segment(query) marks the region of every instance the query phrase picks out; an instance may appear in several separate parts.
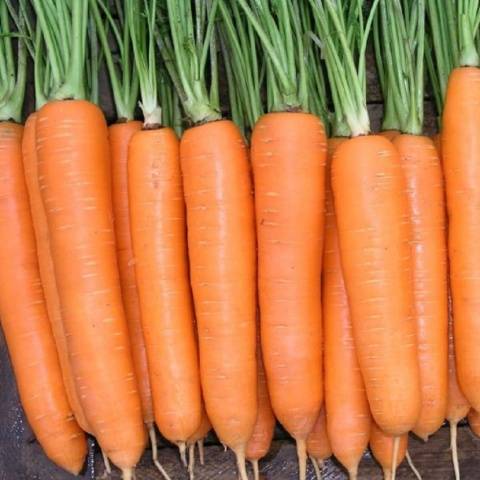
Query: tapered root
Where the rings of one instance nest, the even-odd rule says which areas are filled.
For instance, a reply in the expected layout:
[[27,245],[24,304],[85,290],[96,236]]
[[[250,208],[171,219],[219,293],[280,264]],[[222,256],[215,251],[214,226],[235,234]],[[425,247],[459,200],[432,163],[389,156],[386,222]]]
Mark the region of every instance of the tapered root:
[[189,476],[190,480],[194,480],[195,460],[195,443],[192,443],[188,448],[188,468]]
[[394,438],[393,446],[392,463],[392,469],[391,480],[395,480],[396,476],[397,463],[400,444],[400,436],[398,436]]
[[107,476],[111,474],[112,472],[110,462],[107,456],[103,450],[103,448],[101,451],[105,468],[105,473]]
[[170,477],[161,464],[158,459],[157,459],[153,461],[153,462],[156,467],[165,480],[171,480],[171,478]]
[[322,480],[322,474],[321,470],[322,468],[323,462],[319,462],[313,457],[311,456],[309,457],[314,469],[317,480]]
[[201,439],[197,441],[197,444],[199,453],[200,465],[204,466],[205,462],[204,449],[204,441],[205,440]]
[[260,476],[259,475],[259,464],[257,459],[253,460],[250,460],[250,464],[251,463],[254,475],[254,480],[259,480]]
[[422,478],[419,472],[415,466],[412,460],[408,451],[407,449],[406,454],[406,458],[409,465],[412,471],[418,480],[422,480]]
[[157,441],[155,429],[152,423],[151,423],[147,425],[150,440],[152,452],[152,459],[154,463],[158,460],[158,454]]
[[234,452],[236,456],[237,466],[239,477],[242,480],[248,480],[248,476],[246,468],[245,447],[241,447],[236,449],[235,448]]
[[458,457],[457,440],[457,422],[451,421],[450,424],[450,445],[452,453],[452,460],[454,469],[455,479],[460,480],[460,473]]
[[178,445],[181,461],[184,466],[188,468],[188,466],[186,454],[186,443],[184,442],[180,442],[176,445]]
[[307,458],[306,439],[297,439],[296,444],[298,460],[299,472],[299,480],[306,480],[306,468]]
[[384,468],[386,469],[383,469],[384,480],[392,480],[392,473],[390,469]]
[[356,468],[348,470],[349,480],[357,480],[358,474],[358,469]]
[[123,469],[122,472],[122,480],[133,480],[134,478],[134,476],[133,469],[129,468],[127,469]]

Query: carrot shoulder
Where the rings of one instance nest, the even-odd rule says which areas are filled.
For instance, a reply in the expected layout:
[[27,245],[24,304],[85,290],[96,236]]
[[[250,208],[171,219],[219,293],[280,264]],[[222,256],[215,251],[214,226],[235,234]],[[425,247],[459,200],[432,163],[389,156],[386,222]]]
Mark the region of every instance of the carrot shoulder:
[[3,121],[0,125],[0,190],[1,194],[0,209],[0,234],[2,241],[0,252],[0,317],[16,379],[21,401],[29,423],[38,441],[49,458],[60,466],[74,474],[78,474],[83,465],[87,450],[86,439],[74,418],[68,401],[45,303],[38,264],[37,253],[27,190],[25,183],[22,161],[22,139],[23,127]]
[[115,247],[112,206],[109,150],[107,129],[101,109],[88,102],[79,100],[50,101],[37,112],[37,149],[40,187],[46,212],[51,242],[51,247],[69,352],[75,379],[87,420],[106,455],[119,467],[125,471],[131,471],[143,452],[146,440],[141,404],[134,372],[127,327],[122,302]]
[[138,130],[133,136],[129,145],[128,177],[131,223],[136,275],[153,398],[155,420],[161,433],[170,441],[183,446],[200,425],[202,404],[197,350],[194,327],[194,315],[188,268],[185,210],[179,156],[179,143],[174,131],[168,128]]
[[387,434],[397,436],[408,432],[417,422],[421,405],[420,385],[411,278],[410,226],[404,178],[398,153],[390,141],[379,136],[361,136],[345,141],[335,152],[332,167],[332,184],[334,196],[342,265],[351,311],[355,344],[372,414],[376,422]]

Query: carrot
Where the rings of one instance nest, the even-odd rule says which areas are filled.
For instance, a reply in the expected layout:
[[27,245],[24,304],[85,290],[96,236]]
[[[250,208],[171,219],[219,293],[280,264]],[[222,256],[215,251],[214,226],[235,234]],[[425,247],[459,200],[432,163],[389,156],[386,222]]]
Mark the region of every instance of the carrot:
[[[327,430],[333,454],[348,471],[350,478],[355,479],[357,475],[358,465],[369,441],[371,420],[369,406],[356,354],[347,295],[343,278],[332,193],[328,174],[327,177],[325,235],[322,303],[325,338],[324,354],[325,370],[325,397],[327,417]],[[335,150],[347,139],[333,138],[328,141],[330,162]]]
[[201,422],[201,398],[196,345],[193,327],[193,309],[189,282],[186,237],[185,210],[180,169],[178,140],[170,128],[138,131],[132,138],[129,149],[129,163],[128,176],[133,246],[136,260],[135,266],[154,402],[155,420],[163,436],[181,446],[195,433]]
[[70,361],[62,318],[61,307],[57,289],[54,269],[50,249],[50,242],[47,221],[44,207],[42,202],[41,193],[38,182],[36,146],[36,112],[29,116],[25,125],[22,143],[23,164],[34,230],[40,275],[49,319],[54,337],[67,397],[76,419],[82,429],[87,432],[91,430],[80,402],[75,383]]
[[[370,448],[374,457],[381,467],[382,467],[385,480],[394,480],[394,475],[397,467],[401,464],[407,453],[408,435],[404,434],[396,438],[386,435],[373,421],[370,436]],[[396,454],[395,451],[395,443],[399,438],[399,441]],[[396,461],[393,460],[395,456]]]
[[18,50],[14,52],[11,38],[15,33],[10,30],[11,18],[4,2],[0,7],[0,48],[4,55],[5,64],[0,71],[0,163],[1,173],[0,232],[2,239],[0,254],[0,319],[15,376],[21,402],[28,421],[40,445],[51,460],[72,474],[78,474],[83,465],[87,450],[86,438],[74,418],[68,399],[57,354],[42,287],[37,256],[37,250],[28,194],[23,170],[22,147],[23,128],[20,123],[26,83],[27,61],[27,37],[23,35],[22,29],[25,25],[22,11],[16,20],[20,33],[18,40]]
[[480,155],[480,150],[477,140],[476,129],[480,121],[480,111],[475,97],[477,89],[473,87],[480,79],[480,70],[476,65],[457,68],[452,73],[449,81],[443,119],[442,142],[442,153],[446,183],[447,203],[449,218],[449,243],[450,275],[453,303],[454,335],[457,373],[459,384],[466,398],[474,409],[480,410],[479,369],[480,361],[478,345],[480,340],[480,329],[477,321],[478,311],[478,290],[480,286],[477,274],[480,263],[480,258],[475,247],[478,236],[478,221],[475,206],[477,197],[480,201],[480,189],[476,186],[480,180],[480,170],[477,166]]
[[322,408],[313,428],[309,434],[307,440],[307,452],[312,462],[318,479],[321,479],[320,471],[323,466],[323,462],[332,455],[332,450],[327,431],[325,408]]
[[266,455],[270,448],[274,432],[275,424],[275,417],[272,409],[262,357],[261,342],[259,332],[257,332],[257,400],[258,404],[256,421],[252,435],[247,444],[246,451],[246,458],[251,462],[254,472],[255,480],[259,479],[258,461]]
[[[220,440],[235,452],[240,475],[243,480],[247,478],[245,463],[246,445],[252,434],[257,414],[256,361],[255,354],[256,280],[254,211],[252,189],[247,151],[239,130],[231,121],[221,119],[217,85],[215,35],[213,27],[219,1],[206,6],[205,15],[198,11],[192,12],[189,0],[176,1],[167,0],[170,33],[160,38],[161,51],[169,59],[168,64],[186,113],[194,126],[185,131],[180,141],[180,158],[187,217],[188,245],[191,281],[196,316],[200,357],[200,375],[207,414]],[[200,51],[210,49],[211,83],[208,92],[205,77],[206,60]],[[193,49],[183,41],[194,28],[198,27]]]
[[[78,474],[83,465],[87,450],[86,439],[74,418],[67,398],[42,290],[29,202],[23,172],[21,147],[23,127],[10,122],[0,122],[0,155],[2,195],[5,200],[0,207],[0,230],[3,241],[0,257],[0,276],[2,288],[0,288],[0,306],[1,324],[4,332],[18,387],[21,401],[29,423],[38,441],[49,458],[61,467],[74,474]],[[22,292],[22,302],[17,302],[18,292]]]
[[399,153],[405,178],[412,222],[414,274],[413,282],[417,324],[418,349],[422,395],[422,409],[413,432],[424,440],[440,428],[444,420],[447,404],[448,380],[448,313],[446,223],[442,174],[440,161],[433,143],[429,138],[418,135],[402,134],[393,141]]
[[[410,5],[400,5],[391,0],[387,0],[381,5],[379,18],[382,24],[381,32],[386,46],[377,46],[381,50],[376,54],[388,64],[387,89],[392,94],[399,120],[401,133],[392,141],[400,156],[400,163],[405,178],[411,234],[414,316],[416,324],[422,407],[413,432],[425,441],[440,428],[445,418],[448,383],[448,303],[447,270],[446,217],[441,163],[433,141],[428,137],[422,135],[423,125],[425,14],[425,4],[423,0]],[[407,31],[408,44],[415,45],[413,50],[405,47],[405,42],[398,40],[398,31]],[[401,78],[395,71],[392,65],[404,72]]]
[[[75,2],[70,11],[64,13],[72,18],[72,50],[65,76],[51,96],[60,100],[49,102],[38,111],[36,137],[39,183],[47,218],[51,247],[71,364],[81,401],[87,420],[106,455],[123,471],[125,478],[129,478],[145,447],[146,437],[141,407],[130,349],[129,338],[122,301],[116,255],[113,221],[108,133],[103,114],[98,107],[82,99],[83,93],[82,71],[84,63],[84,50],[82,46],[85,36],[88,2]],[[51,22],[48,26],[41,25],[53,72],[57,67],[58,44],[44,30],[58,27],[57,23],[65,20],[61,12],[46,19],[43,5],[35,1],[35,9],[42,22]]]
[[[262,348],[269,393],[275,416],[296,441],[299,460],[299,478],[304,480],[306,465],[306,443],[308,435],[315,425],[323,399],[321,309],[321,278],[326,141],[324,126],[316,116],[308,113],[308,100],[297,89],[297,77],[282,66],[280,58],[290,42],[300,42],[301,33],[293,21],[298,15],[298,6],[281,2],[282,8],[271,12],[266,4],[262,10],[254,8],[251,1],[241,0],[239,4],[257,33],[272,64],[271,76],[285,79],[284,85],[279,85],[278,104],[256,122],[251,139],[251,158],[254,177],[258,248],[258,279]],[[299,86],[306,83],[305,72],[300,71]],[[290,25],[290,32],[281,31],[283,23]],[[294,57],[291,66],[294,73],[298,67]],[[274,47],[273,53],[266,43],[265,37]],[[299,58],[303,63],[303,55],[300,51]]]

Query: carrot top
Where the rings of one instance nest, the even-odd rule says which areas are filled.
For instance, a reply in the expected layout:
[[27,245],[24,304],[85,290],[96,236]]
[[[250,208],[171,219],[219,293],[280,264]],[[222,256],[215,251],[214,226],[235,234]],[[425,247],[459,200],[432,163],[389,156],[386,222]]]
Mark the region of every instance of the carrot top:
[[333,132],[334,136],[353,136],[364,135],[370,133],[370,127],[366,99],[366,78],[365,57],[366,47],[374,16],[379,0],[374,0],[368,17],[365,22],[363,11],[364,0],[353,2],[325,0],[309,0],[315,22],[315,28],[325,61],[334,107]]
[[[113,6],[107,6],[103,0],[90,0],[90,7],[95,21],[97,34],[100,41],[112,88],[113,96],[118,119],[122,121],[128,121],[133,119],[138,96],[139,82],[137,72],[134,67],[132,39],[130,33],[129,24],[126,19],[126,14],[120,2],[114,2]],[[112,41],[119,53],[116,59],[112,53],[112,46]]]
[[267,110],[272,111],[294,111],[299,110],[308,111],[309,103],[309,87],[307,77],[307,69],[304,56],[305,50],[305,43],[300,20],[300,2],[292,2],[288,0],[280,0],[273,2],[266,0],[235,0],[244,12],[247,19],[257,34],[264,51],[266,63],[267,87]]
[[48,81],[44,81],[43,86],[47,89],[44,93],[47,99],[63,100],[68,99],[86,99],[86,80],[85,76],[86,62],[88,19],[88,10],[89,2],[85,0],[79,0],[72,2],[54,2],[43,0],[31,0],[37,17],[38,26],[42,35],[48,64],[48,69],[42,73],[48,73]]
[[[193,9],[191,0],[165,0],[166,9],[159,8],[159,21],[163,27],[161,33],[157,37],[163,59],[177,91],[186,114],[194,125],[217,120],[221,118],[219,97],[217,53],[215,29],[215,20],[220,0],[204,1],[195,1]],[[209,75],[206,74],[209,66]]]
[[[380,3],[379,11],[377,17],[376,39],[375,44],[377,61],[384,91],[386,95],[386,103],[390,102],[390,108],[394,107],[396,123],[395,127],[405,133],[414,134],[421,134],[423,125],[424,67],[425,9],[425,0],[403,3],[397,0],[385,0]],[[378,41],[381,35],[382,41]]]
[[[19,123],[21,119],[26,84],[27,66],[27,45],[25,36],[22,34],[25,26],[24,1],[19,1],[19,10],[15,10],[9,2],[0,2],[0,57],[2,60],[0,62],[0,121],[12,120]],[[13,33],[12,29],[12,22],[16,25],[18,31]],[[15,56],[14,39],[16,37],[17,49],[17,53]]]
[[227,2],[223,0],[219,2],[219,38],[227,75],[229,99],[232,118],[245,136],[246,127],[250,131],[264,111],[261,95],[265,73],[260,71],[258,45],[257,39],[251,23],[246,20],[237,2]]
[[459,48],[459,66],[480,66],[480,59],[475,41],[478,31],[480,23],[480,4],[479,0],[459,0],[457,3],[458,38]]

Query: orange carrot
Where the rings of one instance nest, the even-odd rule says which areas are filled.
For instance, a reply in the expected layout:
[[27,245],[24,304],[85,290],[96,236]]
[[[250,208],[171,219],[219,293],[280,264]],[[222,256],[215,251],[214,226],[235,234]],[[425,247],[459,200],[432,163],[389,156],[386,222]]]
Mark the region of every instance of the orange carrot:
[[147,359],[143,334],[140,309],[135,272],[135,264],[130,227],[130,213],[128,193],[128,172],[127,168],[128,148],[132,136],[141,129],[142,124],[138,121],[129,121],[122,123],[118,123],[109,127],[109,138],[111,158],[113,209],[117,257],[122,295],[131,343],[135,371],[141,397],[144,420],[147,425],[151,425],[153,421],[153,414],[152,397],[148,372]]
[[[83,465],[87,450],[86,440],[73,415],[67,397],[43,293],[37,257],[37,253],[27,190],[25,183],[22,161],[22,142],[23,126],[3,121],[0,125],[0,188],[2,199],[0,203],[0,234],[2,241],[0,252],[0,317],[16,379],[21,401],[29,423],[38,441],[49,458],[63,468],[74,474],[78,474]],[[21,291],[21,301],[17,300]]]
[[399,153],[403,171],[405,175],[412,230],[413,287],[415,309],[422,402],[421,413],[412,431],[426,442],[428,437],[440,428],[444,421],[447,404],[448,380],[448,302],[447,269],[446,220],[442,170],[439,157],[432,140],[426,136],[401,134],[393,142]]
[[[386,435],[373,421],[372,425],[370,439],[370,448],[374,457],[383,469],[384,477],[385,480],[391,480],[397,467],[401,464],[407,453],[408,439],[408,435],[404,434],[399,437],[398,452],[394,452],[396,438]],[[394,462],[394,457],[396,457],[396,461]]]
[[53,333],[68,399],[77,421],[84,431],[91,432],[78,396],[70,361],[62,318],[61,307],[57,289],[54,267],[50,250],[50,243],[47,220],[38,181],[38,170],[36,150],[36,112],[29,116],[25,124],[22,145],[23,163],[36,243],[39,269],[48,315]]
[[383,431],[392,436],[402,435],[414,427],[418,419],[421,403],[419,373],[411,281],[410,225],[408,219],[408,202],[405,193],[405,182],[398,153],[389,140],[379,136],[365,136],[355,138],[343,143],[335,152],[332,168],[332,179],[343,270],[351,309],[355,343],[373,417]]
[[262,349],[272,406],[276,417],[297,442],[301,470],[304,466],[306,440],[317,419],[323,399],[322,359],[321,306],[320,300],[323,229],[323,213],[326,151],[326,140],[323,126],[319,119],[311,114],[286,112],[266,114],[257,123],[252,136],[251,157],[254,171],[256,216],[257,226]]
[[[328,435],[333,453],[346,469],[352,479],[356,478],[359,463],[369,441],[371,421],[370,410],[363,380],[358,363],[355,347],[347,295],[343,277],[334,208],[329,176],[327,174],[325,236],[323,267],[323,290],[322,295],[324,331],[325,395]],[[334,152],[347,139],[333,138],[328,141],[330,162]]]
[[81,100],[50,101],[37,112],[36,137],[39,183],[48,223],[52,256],[63,313],[63,320],[74,377],[87,420],[106,455],[129,476],[144,450],[146,438],[140,401],[131,356],[127,326],[123,309],[116,257],[111,198],[111,185],[107,128],[101,110],[91,103]]
[[273,437],[275,425],[275,419],[271,405],[263,363],[259,331],[257,331],[257,400],[258,404],[257,417],[252,435],[248,442],[246,449],[246,458],[251,462],[256,480],[259,478],[258,461],[268,453]]
[[446,183],[447,202],[449,218],[449,241],[450,277],[453,301],[454,335],[457,373],[459,384],[465,396],[474,409],[480,410],[480,351],[478,347],[480,340],[480,331],[478,320],[480,312],[479,307],[480,278],[478,274],[480,266],[480,254],[477,247],[480,231],[480,220],[476,206],[480,200],[480,145],[477,132],[480,121],[480,93],[476,87],[480,79],[480,67],[462,67],[454,70],[449,80],[443,117],[442,144],[442,153]]
[[237,127],[231,122],[223,120],[192,128],[185,132],[181,141],[181,159],[187,215],[191,281],[195,303],[200,353],[200,368],[206,411],[220,440],[235,451],[240,460],[245,457],[247,443],[251,436],[256,419],[257,408],[255,342],[256,291],[255,284],[255,240],[252,189],[246,148]]
[[391,141],[393,141],[402,133],[398,130],[384,130],[380,132],[379,135],[386,138]]
[[186,236],[186,224],[179,156],[179,143],[173,130],[166,128],[141,130],[133,135],[129,149],[128,176],[131,223],[136,275],[154,404],[154,412],[156,423],[163,436],[184,450],[187,441],[199,427],[201,419],[201,396],[197,349],[194,328],[194,314],[189,281]]
[[328,459],[332,454],[332,450],[327,431],[325,408],[321,408],[319,415],[315,423],[313,428],[309,434],[307,440],[307,452],[312,462],[318,479],[321,479],[320,471],[323,465],[324,460]]

